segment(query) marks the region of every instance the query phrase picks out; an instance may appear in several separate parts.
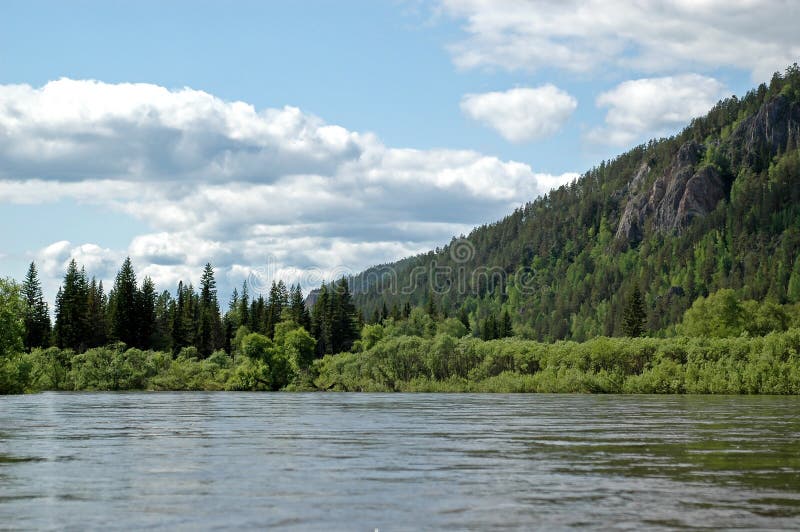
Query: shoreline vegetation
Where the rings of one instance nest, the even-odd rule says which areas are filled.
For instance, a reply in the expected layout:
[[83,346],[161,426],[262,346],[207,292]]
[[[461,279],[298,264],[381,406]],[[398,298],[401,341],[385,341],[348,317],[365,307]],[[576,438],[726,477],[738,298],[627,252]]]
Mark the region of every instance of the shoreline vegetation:
[[543,342],[517,336],[507,312],[478,322],[463,312],[452,318],[429,299],[426,305],[383,311],[367,324],[353,303],[346,278],[323,286],[308,309],[299,287],[274,282],[268,297],[249,299],[247,283],[231,299],[228,311],[220,314],[212,265],[205,268],[199,293],[180,283],[175,299],[167,291],[157,296],[148,277],[138,286],[129,258],[124,263],[109,294],[72,261],[56,301],[56,321],[52,329],[34,263],[23,284],[0,278],[0,393],[33,393],[42,391],[193,390],[270,391],[475,392],[734,394],[800,394],[800,305],[739,299],[736,291],[726,288],[696,300],[677,325],[647,337],[647,314],[640,291],[633,290],[620,317],[626,334],[618,337],[601,336],[581,342],[566,340]]
[[93,348],[81,354],[57,348],[37,349],[8,358],[0,371],[0,384],[10,394],[49,391],[193,390],[270,391],[428,392],[722,394],[800,394],[800,327],[762,337],[712,338],[598,338],[582,343],[564,341],[548,344],[514,338],[485,341],[472,337],[455,338],[444,332],[429,338],[401,335],[382,339],[363,351],[329,355],[313,361],[309,355],[313,340],[305,330],[287,322],[277,342],[256,333],[247,334],[233,356],[219,350],[207,358],[199,358],[196,348],[184,348],[175,358],[169,353],[128,348],[122,344]]

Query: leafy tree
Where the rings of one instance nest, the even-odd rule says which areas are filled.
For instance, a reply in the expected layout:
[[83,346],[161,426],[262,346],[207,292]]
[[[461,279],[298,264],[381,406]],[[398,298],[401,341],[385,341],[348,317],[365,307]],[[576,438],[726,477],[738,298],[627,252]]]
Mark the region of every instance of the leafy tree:
[[745,315],[744,310],[738,298],[732,289],[723,289],[706,297],[699,297],[685,313],[680,329],[682,333],[689,336],[710,337],[720,337],[739,336],[743,330]]
[[34,347],[45,347],[50,344],[51,324],[47,302],[44,299],[35,263],[31,262],[22,287],[22,294],[26,302],[25,319],[25,349],[30,352]]
[[20,287],[13,280],[0,278],[0,364],[3,358],[19,352],[23,349],[24,345],[26,306],[26,302],[20,291]]

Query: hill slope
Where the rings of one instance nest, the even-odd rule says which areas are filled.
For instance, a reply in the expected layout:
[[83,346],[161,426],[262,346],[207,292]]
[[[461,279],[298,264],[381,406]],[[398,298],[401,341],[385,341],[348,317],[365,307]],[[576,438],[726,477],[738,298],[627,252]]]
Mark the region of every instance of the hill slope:
[[598,335],[620,335],[623,303],[636,285],[643,291],[650,332],[672,327],[696,298],[722,288],[734,288],[743,298],[787,302],[800,301],[800,72],[796,65],[741,98],[732,97],[718,103],[706,116],[695,120],[678,135],[641,145],[587,172],[579,179],[521,207],[502,220],[476,228],[464,239],[455,239],[444,248],[394,263],[374,267],[351,279],[355,300],[366,319],[386,309],[434,304],[441,314],[467,316],[475,328],[488,316],[509,312],[516,334],[544,341],[568,338],[581,340]]

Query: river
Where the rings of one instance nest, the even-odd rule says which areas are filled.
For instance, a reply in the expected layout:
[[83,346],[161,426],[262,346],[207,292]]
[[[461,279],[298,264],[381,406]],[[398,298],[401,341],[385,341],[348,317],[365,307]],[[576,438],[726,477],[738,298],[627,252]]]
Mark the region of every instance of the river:
[[0,397],[0,529],[212,529],[282,527],[303,530],[511,529],[612,528],[800,528],[800,397],[417,394],[269,393],[141,393],[54,393]]

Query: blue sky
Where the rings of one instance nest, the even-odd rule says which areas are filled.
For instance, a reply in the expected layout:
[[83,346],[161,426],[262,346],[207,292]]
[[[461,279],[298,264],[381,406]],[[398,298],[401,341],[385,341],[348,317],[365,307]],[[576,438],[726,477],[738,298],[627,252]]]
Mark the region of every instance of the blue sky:
[[4,6],[0,27],[0,244],[0,275],[21,278],[29,260],[38,262],[51,299],[66,261],[74,256],[98,277],[110,280],[123,257],[130,254],[139,270],[170,291],[178,278],[195,282],[205,261],[215,263],[223,292],[245,279],[274,274],[304,283],[428,249],[475,225],[492,221],[524,202],[648,137],[669,134],[727,94],[740,94],[799,57],[800,43],[794,24],[798,8],[778,2],[683,1],[663,2],[546,2],[461,0],[413,1],[195,2],[21,2]]

